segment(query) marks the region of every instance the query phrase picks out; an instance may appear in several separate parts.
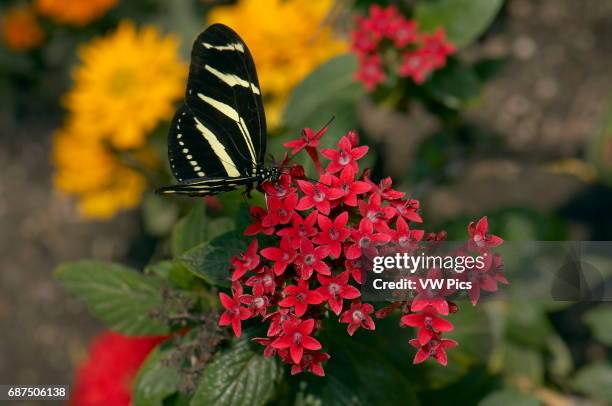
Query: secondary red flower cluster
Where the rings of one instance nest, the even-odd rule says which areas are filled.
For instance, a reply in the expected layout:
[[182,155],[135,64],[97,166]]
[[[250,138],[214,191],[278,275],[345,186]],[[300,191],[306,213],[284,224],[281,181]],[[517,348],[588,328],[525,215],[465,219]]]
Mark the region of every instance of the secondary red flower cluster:
[[368,91],[374,90],[381,82],[385,81],[389,73],[394,73],[401,77],[410,77],[417,84],[424,83],[430,73],[445,66],[447,57],[455,51],[454,47],[446,41],[444,30],[440,28],[433,34],[419,32],[417,22],[406,18],[400,14],[395,6],[390,6],[383,8],[378,5],[371,5],[368,17],[356,16],[355,28],[352,34],[352,50],[357,54],[359,61],[359,68],[356,74],[356,79],[362,82]]
[[131,386],[140,367],[151,350],[166,337],[126,337],[108,330],[95,338],[89,350],[89,357],[78,369],[73,392],[71,395],[70,404],[75,406],[122,405],[128,406],[132,403]]
[[[286,171],[277,183],[267,183],[262,186],[267,198],[267,209],[255,207],[250,210],[254,221],[243,233],[249,237],[260,233],[277,237],[274,246],[260,247],[257,239],[253,239],[246,251],[232,259],[232,296],[220,292],[220,299],[224,309],[219,321],[222,326],[231,326],[236,336],[241,336],[243,320],[259,318],[268,325],[267,337],[254,339],[265,347],[264,353],[267,357],[275,354],[292,367],[292,375],[305,370],[324,376],[322,363],[330,358],[315,337],[325,318],[337,316],[340,323],[345,323],[351,337],[358,329],[375,330],[374,307],[361,301],[359,287],[362,281],[361,261],[387,243],[409,248],[422,240],[437,241],[444,238],[443,234],[427,234],[413,225],[422,221],[417,200],[405,198],[405,193],[393,189],[390,177],[374,184],[368,177],[367,171],[360,173],[358,161],[366,155],[368,146],[359,146],[356,133],[350,132],[339,140],[336,149],[319,149],[319,141],[325,132],[305,129],[301,138],[285,144],[292,156],[304,150],[314,162],[320,173],[316,181],[304,180],[304,169],[295,165],[289,169],[286,162],[283,167]],[[434,298],[424,291],[410,302],[397,302],[375,314],[383,318],[396,309],[402,309],[401,325],[418,328],[418,339],[411,341],[419,350],[413,362],[418,363],[432,356],[441,364],[446,364],[445,349],[457,345],[454,341],[441,338],[439,334],[453,330],[452,324],[443,318],[456,306],[442,298]],[[469,225],[472,244],[482,251],[502,242],[500,238],[489,235],[485,218],[476,225]],[[328,160],[325,169],[319,158],[319,154]]]

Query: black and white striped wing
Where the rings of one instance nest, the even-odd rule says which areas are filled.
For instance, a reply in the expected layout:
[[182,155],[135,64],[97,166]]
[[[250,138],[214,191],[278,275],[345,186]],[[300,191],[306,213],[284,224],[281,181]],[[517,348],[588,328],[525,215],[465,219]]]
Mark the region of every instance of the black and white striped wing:
[[[168,136],[168,149],[170,164],[179,185],[160,189],[160,193],[179,193],[205,195],[233,189],[240,185],[253,183],[257,176],[257,169],[262,165],[265,156],[267,133],[261,93],[253,59],[244,41],[229,27],[216,23],[200,34],[193,45],[190,69],[184,104],[175,114]],[[193,191],[195,185],[199,185],[197,192]]]

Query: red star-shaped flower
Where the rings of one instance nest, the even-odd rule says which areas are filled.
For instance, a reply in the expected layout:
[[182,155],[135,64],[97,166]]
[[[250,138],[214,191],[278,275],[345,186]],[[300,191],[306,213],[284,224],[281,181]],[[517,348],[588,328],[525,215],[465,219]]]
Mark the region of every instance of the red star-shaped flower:
[[337,145],[339,150],[331,149],[324,149],[320,151],[322,155],[331,161],[327,167],[327,172],[332,174],[340,171],[346,167],[352,168],[354,174],[358,171],[358,166],[357,161],[367,154],[368,146],[363,146],[353,147],[350,140],[344,135],[339,141]]
[[285,323],[283,327],[282,335],[271,344],[273,348],[280,349],[289,348],[292,361],[296,364],[300,364],[303,356],[304,350],[317,350],[321,349],[321,343],[311,336],[315,323],[314,319],[308,319],[303,321],[299,320]]
[[328,247],[330,255],[334,258],[338,258],[341,254],[342,244],[350,235],[350,230],[346,227],[349,217],[348,212],[341,212],[333,221],[327,217],[322,215],[318,215],[318,225],[321,230],[313,239],[314,242],[320,245]]
[[370,315],[374,310],[373,306],[367,303],[362,304],[359,300],[352,302],[350,309],[346,310],[341,316],[339,320],[342,323],[348,323],[347,330],[348,334],[352,336],[358,328],[362,327],[369,330],[375,330],[375,323]]
[[298,285],[290,285],[285,288],[283,294],[284,298],[279,302],[279,306],[284,307],[294,307],[296,316],[300,317],[304,315],[309,305],[314,305],[322,303],[324,299],[318,292],[309,289],[308,282],[307,280],[301,279],[298,283]]
[[360,291],[356,288],[348,284],[349,276],[349,271],[345,271],[333,277],[328,277],[321,275],[317,275],[317,278],[321,285],[317,290],[327,301],[332,311],[337,315],[341,313],[344,299],[357,299],[360,295]]

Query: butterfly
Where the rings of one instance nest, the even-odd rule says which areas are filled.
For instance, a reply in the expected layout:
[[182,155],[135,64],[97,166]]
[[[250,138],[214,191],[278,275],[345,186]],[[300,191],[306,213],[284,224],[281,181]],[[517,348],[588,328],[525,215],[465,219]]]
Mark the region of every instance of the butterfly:
[[223,24],[214,24],[202,32],[195,41],[191,53],[191,62],[184,102],[174,115],[168,135],[168,156],[171,169],[178,184],[157,189],[157,193],[165,195],[177,194],[195,196],[213,195],[246,186],[248,193],[254,186],[266,181],[276,182],[280,176],[280,168],[264,166],[267,137],[266,121],[261,92],[253,59],[245,43],[235,31]]

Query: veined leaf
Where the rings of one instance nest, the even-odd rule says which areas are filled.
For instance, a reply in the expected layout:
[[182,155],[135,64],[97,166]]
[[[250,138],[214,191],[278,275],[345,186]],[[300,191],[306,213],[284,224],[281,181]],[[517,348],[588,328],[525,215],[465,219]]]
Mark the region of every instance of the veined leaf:
[[248,246],[250,239],[245,237],[238,231],[230,231],[195,247],[186,252],[179,258],[179,262],[185,266],[190,271],[213,285],[229,285],[229,276],[230,258],[246,250]]
[[256,406],[265,404],[273,398],[275,394],[276,385],[281,375],[281,369],[277,362],[274,358],[265,358],[262,354],[260,349],[254,350],[250,348],[251,344],[246,338],[235,343],[232,347],[218,355],[205,367],[191,403],[192,406],[212,405],[219,406],[250,405]]
[[143,274],[118,264],[98,261],[78,261],[64,264],[57,269],[55,275],[62,286],[85,302],[92,314],[98,318],[113,330],[126,335],[161,335],[169,332],[168,327],[153,319],[149,315],[152,310],[159,308],[162,304],[162,298],[159,278]]
[[180,377],[178,371],[171,367],[164,364],[164,361],[173,347],[171,342],[164,342],[151,352],[141,367],[136,378],[133,389],[133,404],[136,406],[162,406],[165,398],[176,392],[180,381]]

